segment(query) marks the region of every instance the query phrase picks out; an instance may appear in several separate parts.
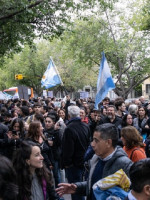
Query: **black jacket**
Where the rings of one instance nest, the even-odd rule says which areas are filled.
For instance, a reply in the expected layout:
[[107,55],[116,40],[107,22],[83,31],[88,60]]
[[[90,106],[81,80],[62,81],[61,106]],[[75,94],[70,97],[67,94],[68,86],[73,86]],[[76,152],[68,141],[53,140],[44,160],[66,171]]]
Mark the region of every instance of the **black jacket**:
[[115,117],[114,121],[112,123],[110,120],[107,116],[101,120],[101,124],[107,123],[111,123],[114,124],[118,129],[118,126],[122,123],[122,119],[116,116]]
[[53,141],[53,146],[51,146],[52,151],[54,160],[59,161],[60,161],[61,151],[61,136],[59,132],[59,130],[55,130],[52,128],[50,129],[48,129],[44,131],[44,134],[47,139]]
[[5,125],[1,123],[0,124],[0,154],[4,155],[5,153],[5,148],[7,145],[8,141],[8,137],[6,133],[7,133],[8,129],[9,128]]
[[64,168],[72,165],[82,168],[84,164],[84,155],[89,145],[90,141],[90,131],[89,126],[85,123],[81,122],[81,119],[79,118],[75,118],[71,120],[68,123],[67,127],[64,132],[62,142],[62,168]]

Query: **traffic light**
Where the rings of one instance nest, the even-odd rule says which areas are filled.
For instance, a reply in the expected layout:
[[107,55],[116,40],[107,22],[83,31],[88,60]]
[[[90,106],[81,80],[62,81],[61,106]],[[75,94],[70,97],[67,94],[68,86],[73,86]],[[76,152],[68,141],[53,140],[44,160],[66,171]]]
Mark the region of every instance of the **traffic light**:
[[23,75],[21,74],[16,74],[15,76],[15,80],[22,80],[23,79]]
[[15,80],[18,80],[18,75],[15,75]]

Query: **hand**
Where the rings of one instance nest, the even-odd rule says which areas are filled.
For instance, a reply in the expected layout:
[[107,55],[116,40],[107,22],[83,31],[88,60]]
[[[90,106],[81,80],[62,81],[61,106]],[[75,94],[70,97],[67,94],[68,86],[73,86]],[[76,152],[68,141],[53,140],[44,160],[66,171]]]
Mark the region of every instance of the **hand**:
[[47,111],[46,113],[42,116],[47,117],[48,113]]
[[52,171],[53,167],[51,164],[49,167]]
[[12,139],[16,140],[19,139],[19,135],[13,135],[12,133]]
[[98,120],[98,116],[96,114],[95,116],[95,122],[99,121]]
[[149,126],[147,125],[145,125],[145,128],[149,128]]
[[58,188],[56,190],[57,193],[60,197],[65,194],[74,194],[76,192],[77,186],[76,185],[72,183],[73,184],[65,183],[60,183],[59,185],[58,183]]
[[12,132],[10,131],[8,131],[7,135],[10,140],[12,137]]
[[70,100],[70,96],[68,95],[66,95],[67,102],[68,101]]
[[29,127],[29,125],[26,121],[24,124],[24,126],[26,131],[28,131]]
[[54,126],[55,131],[56,130],[60,129],[60,125],[58,121]]
[[53,146],[53,141],[49,140],[48,141],[49,145],[52,146]]

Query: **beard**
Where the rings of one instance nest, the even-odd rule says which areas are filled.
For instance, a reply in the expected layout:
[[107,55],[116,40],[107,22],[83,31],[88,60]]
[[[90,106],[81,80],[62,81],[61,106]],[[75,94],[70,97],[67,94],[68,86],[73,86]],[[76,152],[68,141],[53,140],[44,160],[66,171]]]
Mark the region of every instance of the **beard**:
[[111,119],[114,117],[110,114],[111,115],[107,115],[108,118]]

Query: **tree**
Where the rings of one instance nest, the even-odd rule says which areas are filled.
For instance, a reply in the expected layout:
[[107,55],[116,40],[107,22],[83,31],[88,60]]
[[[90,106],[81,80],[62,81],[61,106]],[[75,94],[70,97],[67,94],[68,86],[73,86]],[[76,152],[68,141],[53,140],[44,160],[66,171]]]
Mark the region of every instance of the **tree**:
[[[85,71],[84,67],[82,67],[78,63],[78,67],[76,64],[75,66],[70,63],[73,61],[68,59],[66,63],[62,55],[64,50],[60,49],[61,41],[58,39],[56,39],[51,42],[43,40],[39,42],[36,44],[31,48],[29,46],[25,46],[22,52],[14,55],[14,58],[7,58],[5,59],[5,63],[3,67],[3,72],[5,72],[5,74],[1,74],[1,78],[4,77],[3,80],[5,80],[5,85],[3,81],[0,82],[0,86],[2,90],[8,87],[16,86],[18,85],[22,85],[22,84],[33,88],[35,92],[39,95],[42,93],[41,82],[42,77],[48,65],[50,58],[51,55],[53,59],[55,64],[56,65],[66,89],[71,92],[75,91],[80,88],[83,88],[83,86],[89,84],[93,79],[91,75],[91,71]],[[14,79],[15,75],[16,74],[23,74],[24,77],[23,80],[19,80],[19,81]],[[58,86],[57,85],[55,89],[57,92],[57,88],[62,89],[62,88]],[[97,80],[95,79],[94,83]],[[89,77],[88,79],[85,77]],[[65,48],[65,46],[62,47]]]
[[[150,70],[149,66],[150,62],[149,53],[149,36],[144,31],[140,31],[140,27],[138,27],[136,22],[131,14],[129,15],[125,15],[122,10],[120,11],[114,9],[111,13],[109,10],[104,8],[103,12],[98,12],[105,15],[97,14],[85,21],[78,21],[74,26],[70,32],[66,32],[62,36],[62,44],[65,44],[65,61],[69,56],[69,60],[72,59],[74,63],[79,65],[85,69],[92,69],[97,67],[97,73],[100,59],[100,52],[105,51],[107,59],[111,68],[113,76],[115,79],[116,86],[115,93],[123,98],[127,98],[128,94],[135,88],[145,80],[150,77]],[[117,16],[117,19],[114,18]]]
[[150,5],[148,0],[144,1],[143,0],[143,5],[141,10],[142,10],[139,16],[140,16],[142,20],[140,21],[142,21],[141,26],[142,29],[145,30],[150,30]]
[[[15,56],[15,60],[5,65],[6,69],[8,68],[11,73],[11,77],[14,77],[14,73],[23,73],[27,76],[31,76],[32,73],[34,77],[38,76],[41,78],[48,64],[50,54],[52,57],[57,67],[59,67],[59,71],[63,81],[68,90],[75,91],[87,84],[95,87],[99,69],[99,65],[101,57],[101,52],[104,51],[110,67],[112,74],[115,79],[116,86],[115,93],[127,99],[128,94],[141,83],[150,76],[150,70],[149,66],[150,62],[149,53],[149,35],[140,29],[141,28],[135,15],[136,9],[130,13],[128,9],[129,14],[123,13],[123,10],[118,11],[116,7],[109,9],[100,5],[96,11],[92,12],[89,18],[85,17],[81,20],[77,20],[70,28],[63,32],[60,38],[54,39],[51,43],[47,43],[46,48],[44,44],[40,51],[40,44],[34,48],[28,49],[28,51],[24,49],[23,53]],[[34,87],[39,95],[41,90],[39,79],[36,83],[35,79],[30,80],[24,79],[23,83],[31,87],[34,81]],[[131,3],[136,1],[130,1],[130,5],[135,8]],[[22,70],[21,66],[25,66]]]
[[31,44],[33,40],[36,36],[45,36],[52,37],[61,34],[66,27],[66,23],[70,23],[69,22],[70,17],[67,11],[73,9],[75,4],[74,5],[73,0],[57,0],[59,1],[51,0],[18,0],[20,1],[12,0],[1,0],[0,3],[0,47],[1,45],[0,52],[0,57],[6,54],[10,54],[12,51],[19,52],[23,46],[21,46],[25,43]]
[[[50,47],[48,42],[46,43],[39,43],[36,47],[36,45],[31,48],[29,46],[25,46],[22,52],[17,54],[15,54],[13,59],[10,58],[5,60],[5,64],[3,68],[4,71],[10,73],[7,73],[7,77],[6,81],[9,88],[9,86],[25,85],[33,88],[36,94],[41,95],[42,91],[41,84],[41,80],[44,72],[49,62],[49,58]],[[23,74],[23,80],[15,80],[15,74]]]
[[62,33],[73,20],[73,16],[81,15],[85,9],[89,9],[89,8],[93,9],[98,1],[101,6],[107,7],[111,7],[116,0],[93,0],[95,1],[88,0],[80,1],[82,0],[77,1],[71,0],[17,0],[19,1],[13,0],[1,0],[0,3],[0,46],[1,44],[0,53],[1,60],[5,54],[9,55],[14,52],[20,52],[20,51],[24,44],[32,44],[34,38],[39,37],[47,37],[52,38],[55,36],[60,36]]

